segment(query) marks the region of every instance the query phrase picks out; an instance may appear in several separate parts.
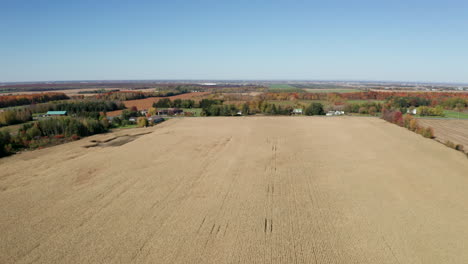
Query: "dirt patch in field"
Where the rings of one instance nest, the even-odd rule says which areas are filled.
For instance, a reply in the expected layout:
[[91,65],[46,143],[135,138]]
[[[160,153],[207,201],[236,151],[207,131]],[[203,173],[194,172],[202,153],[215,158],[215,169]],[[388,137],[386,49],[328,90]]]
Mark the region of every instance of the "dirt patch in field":
[[142,136],[147,134],[152,133],[152,131],[148,131],[136,132],[136,134],[133,130],[133,133],[125,134],[110,134],[102,137],[89,140],[89,142],[84,144],[83,146],[84,148],[101,147],[114,147],[121,146],[133,141]]

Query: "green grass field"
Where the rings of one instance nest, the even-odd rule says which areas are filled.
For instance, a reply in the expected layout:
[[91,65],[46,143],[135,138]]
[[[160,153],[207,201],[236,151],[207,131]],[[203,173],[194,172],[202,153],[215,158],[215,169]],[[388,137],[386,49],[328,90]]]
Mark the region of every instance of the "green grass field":
[[281,92],[287,93],[300,92],[304,92],[304,90],[300,88],[295,87],[287,84],[270,84],[269,87],[268,92],[283,93]]
[[269,87],[271,89],[296,89],[296,87],[286,84],[270,84]]
[[446,110],[444,111],[445,117],[449,118],[453,118],[468,119],[468,113],[466,112],[461,112],[461,113],[454,111],[450,110]]

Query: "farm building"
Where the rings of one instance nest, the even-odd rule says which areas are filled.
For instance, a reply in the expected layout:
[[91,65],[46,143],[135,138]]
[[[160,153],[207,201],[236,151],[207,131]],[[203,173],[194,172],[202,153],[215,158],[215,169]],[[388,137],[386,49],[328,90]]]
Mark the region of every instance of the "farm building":
[[303,113],[303,109],[299,108],[295,108],[297,109],[293,109],[292,114],[295,115],[302,115]]
[[417,113],[417,109],[415,108],[413,109],[409,109],[407,110],[407,114],[409,114],[416,115]]
[[164,118],[163,118],[159,116],[152,116],[148,118],[148,120],[151,124],[152,123],[156,124],[164,121]]
[[344,115],[344,111],[328,111],[326,114],[326,116],[335,116]]
[[174,108],[167,108],[169,109],[164,109],[158,110],[157,115],[176,115],[183,114],[183,110],[182,109]]
[[65,116],[67,115],[67,111],[48,111],[45,116]]

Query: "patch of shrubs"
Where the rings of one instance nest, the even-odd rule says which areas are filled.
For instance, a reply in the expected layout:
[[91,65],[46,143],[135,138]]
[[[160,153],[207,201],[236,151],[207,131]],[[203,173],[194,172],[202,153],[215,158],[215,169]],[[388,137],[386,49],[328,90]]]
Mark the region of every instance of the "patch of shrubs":
[[[459,151],[464,152],[464,146],[461,144],[456,144],[449,140],[448,139],[445,143],[446,146],[456,150]],[[467,154],[468,156],[468,153]]]
[[407,129],[417,133],[427,138],[434,138],[434,132],[432,127],[423,127],[419,125],[416,119],[412,116],[408,114],[404,115],[399,111],[390,110],[386,109],[383,109],[382,116],[383,119],[387,121],[398,125],[407,128]]

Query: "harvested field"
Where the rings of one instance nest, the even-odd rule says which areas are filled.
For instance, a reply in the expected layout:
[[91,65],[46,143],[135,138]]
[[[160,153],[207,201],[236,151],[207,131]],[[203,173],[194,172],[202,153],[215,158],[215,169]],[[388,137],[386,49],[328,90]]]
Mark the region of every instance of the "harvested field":
[[360,92],[363,90],[355,89],[322,89],[308,88],[304,88],[303,90],[310,93],[349,93]]
[[143,99],[133,100],[123,101],[123,102],[127,108],[130,108],[134,106],[139,110],[147,109],[151,107],[156,102],[163,98],[168,98],[172,100],[179,99],[195,99],[199,97],[203,97],[205,95],[209,94],[209,92],[193,92],[195,93],[190,93],[182,94],[174,96],[166,97],[152,97]]
[[418,123],[424,126],[429,126],[433,128],[436,139],[444,144],[448,140],[456,144],[461,144],[465,146],[465,151],[468,151],[468,120],[463,120],[431,119],[427,119],[419,118]]
[[[201,100],[203,96],[204,96],[210,93],[208,92],[196,92],[192,93],[188,93],[174,96],[166,97],[151,97],[143,99],[133,100],[123,101],[123,102],[126,107],[126,108],[130,108],[134,106],[139,110],[149,109],[153,104],[163,98],[168,98],[172,100],[179,99],[191,99],[196,100],[200,99]],[[107,116],[111,117],[118,116],[122,114],[122,110],[115,110],[117,111],[113,111],[107,112]]]
[[[373,263],[468,263],[468,229],[468,161],[464,155],[400,127],[375,118],[335,117],[222,117],[174,119],[152,128],[129,130],[91,137],[63,145],[0,159],[0,263]],[[126,136],[132,138],[123,144],[105,144]]]

